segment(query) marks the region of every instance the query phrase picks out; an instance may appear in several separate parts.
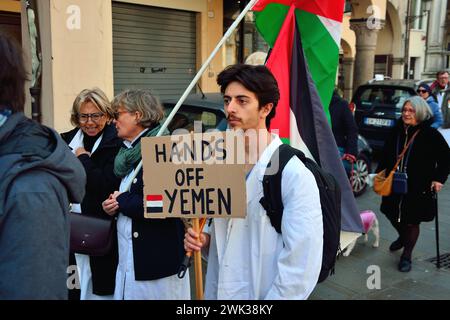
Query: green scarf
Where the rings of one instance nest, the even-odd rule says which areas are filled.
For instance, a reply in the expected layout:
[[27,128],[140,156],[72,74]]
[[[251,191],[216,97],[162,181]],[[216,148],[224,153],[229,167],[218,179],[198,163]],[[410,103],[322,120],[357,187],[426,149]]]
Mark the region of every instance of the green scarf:
[[[129,174],[137,165],[141,159],[141,140],[137,144],[131,148],[123,147],[120,149],[115,159],[114,166],[114,172],[117,177],[122,178]],[[148,131],[139,138],[145,137],[149,137],[156,136],[161,127],[159,123],[156,127]],[[167,131],[163,134],[163,135],[167,134]]]

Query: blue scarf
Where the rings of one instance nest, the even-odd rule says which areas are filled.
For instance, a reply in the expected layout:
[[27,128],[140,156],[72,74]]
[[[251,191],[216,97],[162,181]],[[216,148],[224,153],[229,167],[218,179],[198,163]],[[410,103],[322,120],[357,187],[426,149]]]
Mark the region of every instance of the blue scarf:
[[12,112],[11,110],[5,107],[1,107],[0,105],[0,127],[7,121],[10,116],[11,116]]

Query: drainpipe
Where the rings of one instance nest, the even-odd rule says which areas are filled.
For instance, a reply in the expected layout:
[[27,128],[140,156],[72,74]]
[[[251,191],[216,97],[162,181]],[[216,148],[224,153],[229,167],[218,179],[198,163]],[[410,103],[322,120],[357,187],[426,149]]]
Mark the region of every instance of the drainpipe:
[[409,79],[410,75],[409,73],[410,65],[409,48],[410,36],[411,8],[411,0],[408,0],[407,5],[407,10],[405,22],[406,29],[405,38],[405,64],[404,75],[404,79]]
[[[239,42],[238,60],[239,64],[244,62],[244,52],[245,46],[244,42],[245,34],[245,18],[241,21],[239,29],[239,37],[240,41]],[[240,12],[242,12],[245,8],[248,2],[247,0],[240,0],[239,2],[238,0]]]
[[39,28],[39,19],[36,0],[28,0],[26,3],[26,8],[28,29],[30,37],[31,48],[32,74],[30,92],[32,100],[32,119],[40,123],[41,123],[41,99],[42,59]]

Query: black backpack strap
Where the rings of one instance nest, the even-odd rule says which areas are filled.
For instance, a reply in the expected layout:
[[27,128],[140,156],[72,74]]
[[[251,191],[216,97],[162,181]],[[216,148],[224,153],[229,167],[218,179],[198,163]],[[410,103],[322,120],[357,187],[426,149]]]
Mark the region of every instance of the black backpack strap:
[[[263,192],[264,196],[260,199],[260,203],[266,211],[272,225],[278,233],[281,233],[281,223],[284,206],[282,202],[281,187],[282,172],[284,168],[293,156],[296,156],[303,160],[305,156],[301,151],[283,143],[273,154],[266,170],[263,180]],[[278,170],[274,169],[278,166]]]

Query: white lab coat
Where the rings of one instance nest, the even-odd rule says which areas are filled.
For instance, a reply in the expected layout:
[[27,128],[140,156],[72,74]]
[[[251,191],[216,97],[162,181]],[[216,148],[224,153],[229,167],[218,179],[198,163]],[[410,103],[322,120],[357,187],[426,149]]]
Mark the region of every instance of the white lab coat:
[[249,175],[246,182],[247,196],[247,215],[245,219],[214,219],[210,230],[211,242],[208,257],[208,266],[206,278],[205,298],[222,300],[239,299],[307,299],[317,283],[321,267],[323,244],[323,233],[322,214],[319,193],[315,180],[312,174],[297,157],[293,157],[286,166],[282,175],[282,197],[284,208],[282,223],[282,235],[276,232],[259,201],[263,194],[262,179],[268,163],[274,151],[283,142],[276,135],[274,140],[270,143]]
[[[183,279],[179,279],[177,274],[163,278],[154,280],[140,281],[135,280],[133,251],[132,236],[132,219],[119,212],[117,224],[119,259],[116,274],[116,285],[114,295],[115,300],[190,300],[190,282],[188,272]],[[134,174],[135,169],[123,178],[119,190],[121,192],[125,192]],[[124,144],[130,148],[133,144],[125,141]],[[144,130],[135,140],[146,132]],[[152,243],[148,243],[149,246],[158,244]],[[137,179],[135,178],[133,184]]]

